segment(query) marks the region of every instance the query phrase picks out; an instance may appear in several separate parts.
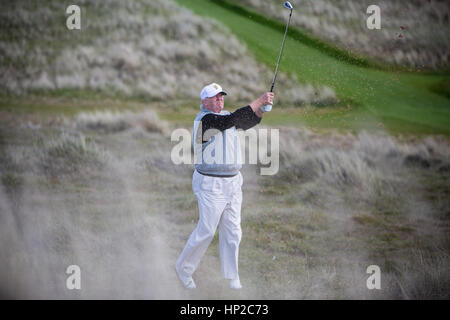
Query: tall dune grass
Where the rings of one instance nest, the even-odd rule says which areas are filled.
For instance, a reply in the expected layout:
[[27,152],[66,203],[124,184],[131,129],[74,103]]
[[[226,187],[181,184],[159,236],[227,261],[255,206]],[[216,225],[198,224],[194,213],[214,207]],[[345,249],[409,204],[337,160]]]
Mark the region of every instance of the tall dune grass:
[[130,128],[135,127],[151,132],[168,133],[168,127],[166,122],[160,120],[155,112],[149,109],[139,113],[134,113],[129,111],[125,112],[104,111],[86,112],[79,113],[76,117],[75,123],[77,128],[82,130],[87,129],[107,133],[119,132]]
[[[0,83],[2,92],[20,94],[35,90],[98,90],[104,95],[121,95],[138,97],[149,100],[198,99],[201,88],[210,82],[218,82],[230,93],[229,99],[246,103],[268,89],[273,71],[257,63],[242,43],[223,26],[211,20],[199,17],[170,1],[84,1],[77,4],[81,7],[82,29],[70,31],[65,27],[64,14],[66,8],[64,3],[55,0],[38,3],[26,1],[2,2],[0,9]],[[280,94],[277,101],[282,104],[299,105],[307,103],[324,104],[336,104],[337,98],[331,88],[317,87],[299,83],[295,78],[280,74],[279,82]]]
[[[384,134],[371,134],[363,132],[357,135],[329,134],[321,137],[305,129],[281,129],[280,134],[280,171],[278,175],[260,180],[267,196],[274,195],[278,202],[288,204],[294,208],[291,214],[283,213],[281,217],[289,217],[298,223],[307,217],[309,210],[321,212],[327,222],[326,235],[321,231],[320,223],[312,223],[319,234],[310,247],[303,245],[305,250],[313,250],[313,260],[331,255],[343,262],[338,269],[335,279],[345,283],[344,296],[358,299],[363,298],[428,299],[448,299],[449,275],[444,271],[449,262],[447,253],[449,245],[447,233],[449,200],[441,197],[450,191],[450,176],[446,169],[450,161],[450,146],[438,137],[412,140],[400,140]],[[380,266],[382,270],[383,291],[370,293],[357,279],[365,277],[361,270],[369,265],[369,261]],[[280,224],[274,229],[281,233],[292,233],[290,224]],[[324,241],[334,249],[328,253],[319,253]],[[346,244],[348,251],[336,244],[340,241]],[[277,208],[274,212],[289,212],[289,210]],[[304,234],[297,241],[304,242]],[[269,232],[270,227],[265,226],[265,232]]]
[[362,204],[367,210],[394,211],[398,212],[401,208],[402,196],[410,183],[409,178],[415,179],[411,173],[419,170],[430,171],[437,175],[444,168],[450,163],[450,155],[448,145],[440,145],[434,138],[429,138],[420,143],[407,144],[396,141],[388,135],[374,135],[363,132],[355,136],[348,134],[347,136],[331,135],[326,142],[322,139],[317,141],[313,134],[305,130],[293,134],[287,129],[282,131],[285,136],[281,139],[280,154],[280,180],[291,184],[298,185],[298,192],[301,197],[315,203],[327,203],[333,206],[332,199],[341,199],[345,196],[345,201],[355,204]]

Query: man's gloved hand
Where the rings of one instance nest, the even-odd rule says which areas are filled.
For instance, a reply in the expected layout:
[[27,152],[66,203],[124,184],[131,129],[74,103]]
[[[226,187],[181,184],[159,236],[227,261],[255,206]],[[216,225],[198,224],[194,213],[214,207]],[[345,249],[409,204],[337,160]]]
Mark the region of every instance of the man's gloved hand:
[[[274,94],[273,92],[266,92],[257,99],[250,104],[250,106],[257,115],[258,116],[262,115],[262,113],[270,111],[272,106],[271,106],[273,102]],[[271,107],[267,107],[268,104]]]
[[271,111],[273,102],[274,94],[273,92],[267,92],[263,94],[258,100],[260,100],[261,104],[261,111],[266,112],[267,112]]
[[270,104],[268,104],[263,106],[259,109],[263,112],[270,112],[272,109],[272,105]]

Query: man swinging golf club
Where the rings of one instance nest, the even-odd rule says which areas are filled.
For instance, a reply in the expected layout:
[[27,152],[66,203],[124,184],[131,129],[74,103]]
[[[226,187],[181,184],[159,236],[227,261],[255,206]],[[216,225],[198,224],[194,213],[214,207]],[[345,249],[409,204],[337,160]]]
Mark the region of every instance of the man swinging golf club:
[[186,288],[192,289],[196,287],[192,276],[213,238],[218,227],[222,277],[230,280],[230,288],[235,289],[241,289],[241,285],[238,272],[238,259],[239,245],[241,238],[241,211],[243,178],[239,170],[242,166],[240,156],[240,144],[237,129],[246,130],[260,123],[263,113],[261,107],[273,103],[274,94],[270,92],[265,93],[249,105],[236,110],[232,113],[222,110],[224,106],[224,95],[228,95],[219,84],[213,83],[204,87],[201,93],[201,110],[195,119],[193,135],[195,157],[201,157],[200,161],[196,161],[192,184],[193,190],[198,200],[199,216],[198,225],[189,238],[176,264],[176,269],[178,276]]
[[176,263],[176,271],[180,280],[186,288],[193,290],[196,286],[192,276],[213,238],[219,226],[219,241],[222,277],[230,280],[230,289],[242,289],[238,272],[238,261],[239,245],[242,234],[240,223],[241,219],[242,187],[243,179],[239,171],[242,167],[240,153],[240,144],[236,129],[246,130],[260,123],[263,113],[271,111],[274,97],[273,91],[293,8],[289,2],[285,2],[283,6],[291,11],[286,28],[270,91],[265,93],[249,105],[239,109],[232,113],[222,110],[224,106],[224,100],[223,96],[227,94],[220,85],[213,83],[204,87],[201,93],[201,111],[197,116],[194,122],[193,138],[194,150],[196,160],[192,183],[193,190],[198,200],[199,214],[199,219],[197,227],[192,233]]

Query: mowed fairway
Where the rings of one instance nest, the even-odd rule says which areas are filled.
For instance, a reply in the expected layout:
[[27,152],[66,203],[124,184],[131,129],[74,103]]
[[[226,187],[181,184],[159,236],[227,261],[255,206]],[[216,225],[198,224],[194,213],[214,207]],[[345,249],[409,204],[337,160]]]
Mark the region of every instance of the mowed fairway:
[[[298,123],[313,127],[360,130],[358,129],[384,129],[393,134],[403,133],[426,134],[450,134],[450,99],[429,90],[434,86],[448,78],[448,74],[421,74],[420,72],[390,71],[386,68],[366,67],[347,62],[333,54],[327,49],[308,45],[297,39],[301,31],[297,30],[289,32],[280,68],[284,72],[295,75],[299,80],[317,85],[326,85],[334,90],[345,107],[335,111],[302,114],[283,112],[275,107],[270,116],[265,118],[267,124]],[[275,28],[241,12],[214,2],[203,0],[177,1],[197,14],[215,19],[225,25],[247,45],[250,52],[260,61],[274,67],[278,56],[283,34],[283,28]],[[271,83],[267,83],[268,90]],[[283,10],[280,1],[280,10]]]

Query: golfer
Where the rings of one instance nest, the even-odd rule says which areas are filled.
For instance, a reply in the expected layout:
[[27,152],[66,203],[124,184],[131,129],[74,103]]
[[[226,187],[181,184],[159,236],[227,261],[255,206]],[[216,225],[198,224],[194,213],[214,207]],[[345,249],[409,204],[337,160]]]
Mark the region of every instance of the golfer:
[[193,191],[198,200],[199,216],[198,225],[192,233],[176,263],[176,271],[180,280],[186,288],[191,289],[197,288],[192,277],[215,234],[217,227],[219,228],[219,240],[222,277],[230,280],[230,289],[242,289],[238,272],[238,258],[239,246],[242,234],[240,222],[241,222],[242,187],[243,179],[240,170],[242,166],[241,151],[237,129],[246,130],[260,123],[263,113],[261,107],[273,103],[274,94],[270,92],[265,93],[249,105],[236,110],[232,113],[223,110],[225,93],[220,85],[213,83],[204,87],[201,92],[201,110],[194,122],[193,141],[196,158],[195,167],[192,183]]

